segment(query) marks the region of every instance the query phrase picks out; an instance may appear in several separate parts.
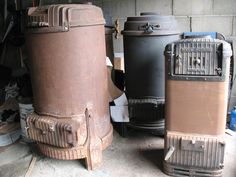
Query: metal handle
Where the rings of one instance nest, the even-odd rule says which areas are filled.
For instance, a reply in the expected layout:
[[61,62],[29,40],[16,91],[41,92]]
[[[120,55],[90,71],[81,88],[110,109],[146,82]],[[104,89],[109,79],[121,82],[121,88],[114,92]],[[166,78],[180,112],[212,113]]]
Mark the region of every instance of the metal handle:
[[150,34],[151,33],[155,30],[159,29],[160,27],[160,25],[159,24],[153,25],[155,24],[146,23],[148,24],[144,25],[145,30],[144,31],[145,33]]
[[120,24],[118,19],[116,19],[115,24],[115,39],[118,39],[119,38],[120,30]]
[[164,160],[166,161],[170,159],[170,158],[173,154],[175,150],[175,147],[174,146],[170,146],[167,153],[166,154]]
[[177,67],[182,66],[182,57],[179,55],[177,55],[176,58],[176,66],[179,66]]

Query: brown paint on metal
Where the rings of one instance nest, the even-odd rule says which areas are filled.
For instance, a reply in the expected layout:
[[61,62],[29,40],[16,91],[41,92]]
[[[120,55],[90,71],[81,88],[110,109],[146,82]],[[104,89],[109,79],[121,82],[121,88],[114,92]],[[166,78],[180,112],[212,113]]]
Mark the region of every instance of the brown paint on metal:
[[[104,26],[96,26],[94,27],[73,28],[70,32],[60,33],[33,34],[28,36],[29,46],[31,65],[31,72],[34,96],[34,105],[36,113],[43,115],[49,115],[62,118],[80,114],[86,109],[86,104],[92,102],[96,111],[94,113],[100,120],[96,121],[99,127],[100,122],[104,121],[103,125],[98,128],[99,134],[104,135],[109,127],[108,101],[107,72],[105,57]],[[36,51],[33,46],[38,46]]]
[[[223,41],[216,39],[204,39],[197,38],[195,39],[184,39],[167,46],[165,51],[166,59],[166,83],[165,92],[166,102],[165,109],[166,123],[164,161],[164,172],[173,176],[206,176],[210,177],[214,176],[221,177],[224,164],[224,160],[225,142],[224,138],[226,122],[228,95],[230,57],[232,53],[230,45]],[[205,71],[201,73],[196,70],[187,70],[198,67],[190,67],[190,62],[186,62],[181,65],[175,65],[176,60],[181,56],[181,61],[186,61],[192,57],[198,57],[199,60],[209,64],[201,67]],[[222,73],[215,73],[213,74],[207,71],[215,71],[211,69],[222,70]],[[180,67],[180,73],[176,74],[172,71],[177,67]],[[219,43],[223,48],[215,50]],[[175,51],[181,51],[181,49],[189,52],[178,53]],[[176,46],[182,43],[183,44],[178,50]],[[210,45],[214,47],[209,51]],[[220,61],[223,64],[215,64]],[[199,46],[204,47],[199,50]],[[173,66],[171,62],[175,64]],[[184,75],[182,71],[186,73]]]
[[171,131],[175,131],[185,133],[192,133],[214,135],[219,135],[224,134],[226,122],[226,116],[228,96],[228,84],[224,82],[207,82],[185,81],[167,80],[166,85],[166,92],[167,96],[166,105],[166,129]]
[[[225,81],[186,81],[166,79],[165,93],[166,101],[165,113],[166,119],[166,130],[192,134],[221,135],[225,133],[226,120],[227,110],[229,78],[229,72],[230,60],[225,58],[226,62],[226,66]],[[167,71],[168,65],[166,61],[166,73]]]
[[33,112],[27,122],[28,127],[30,127],[28,130],[28,134],[30,137],[38,142],[45,143],[54,146],[64,148],[74,147],[76,146],[83,145],[86,140],[87,134],[87,127],[85,119],[85,115],[71,117],[60,119],[53,117],[49,116],[45,116],[39,115]]
[[[101,157],[102,149],[110,144],[112,139],[112,131],[108,107],[108,96],[107,75],[105,41],[105,31],[103,23],[99,23],[93,24],[96,20],[101,21],[102,13],[100,9],[94,6],[88,5],[60,5],[60,8],[55,5],[54,9],[62,9],[59,13],[64,12],[63,9],[72,9],[71,17],[67,19],[73,19],[68,23],[72,25],[68,32],[63,32],[53,31],[52,23],[49,23],[50,31],[36,29],[34,34],[32,27],[28,32],[26,37],[30,60],[30,68],[34,98],[34,103],[35,113],[30,115],[27,120],[29,128],[28,131],[30,137],[40,143],[40,148],[43,154],[60,159],[73,159],[86,158],[87,166],[88,169],[93,169],[101,164]],[[86,25],[86,16],[83,16],[88,9],[90,16],[87,16],[88,20]],[[59,26],[63,28],[64,23],[62,23],[66,18],[61,21],[59,17]],[[80,15],[79,11],[83,11],[82,20]],[[49,128],[54,126],[53,131]],[[81,25],[80,20],[83,22]]]

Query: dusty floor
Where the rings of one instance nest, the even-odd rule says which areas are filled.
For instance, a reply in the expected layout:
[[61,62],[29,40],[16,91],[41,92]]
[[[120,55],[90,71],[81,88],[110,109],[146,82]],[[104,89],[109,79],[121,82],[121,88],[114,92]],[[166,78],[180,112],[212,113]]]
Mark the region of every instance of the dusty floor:
[[[99,170],[91,171],[86,170],[83,165],[83,160],[65,161],[52,159],[36,154],[37,160],[30,177],[168,177],[162,171],[163,147],[164,143],[163,138],[139,132],[131,131],[127,138],[122,138],[114,131],[114,139],[112,144],[103,154],[103,164]],[[32,148],[30,149],[28,145],[21,143],[16,143],[16,144],[4,149],[0,149],[0,177],[19,177],[24,176],[32,156]],[[224,173],[223,177],[236,177],[236,167],[235,163],[236,159],[236,135],[234,132],[233,135],[226,134],[227,145],[226,149]]]

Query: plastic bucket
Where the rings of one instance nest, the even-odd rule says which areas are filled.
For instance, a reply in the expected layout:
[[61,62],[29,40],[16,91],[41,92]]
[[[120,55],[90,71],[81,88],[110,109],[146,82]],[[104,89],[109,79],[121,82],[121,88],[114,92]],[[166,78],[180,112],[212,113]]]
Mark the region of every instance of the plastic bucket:
[[24,98],[19,101],[19,107],[20,119],[21,131],[22,131],[21,135],[24,141],[25,140],[30,141],[27,136],[27,128],[26,123],[27,115],[33,112],[34,112],[34,110],[31,99],[29,98]]

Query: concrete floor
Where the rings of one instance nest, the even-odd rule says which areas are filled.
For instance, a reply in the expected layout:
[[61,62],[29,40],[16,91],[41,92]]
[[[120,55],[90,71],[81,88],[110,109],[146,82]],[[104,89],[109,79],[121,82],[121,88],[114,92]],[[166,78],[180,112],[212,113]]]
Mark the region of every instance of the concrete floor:
[[[132,131],[130,131],[127,138],[122,138],[114,131],[114,139],[112,145],[103,152],[103,164],[100,169],[93,171],[87,171],[84,167],[83,160],[65,161],[52,159],[36,154],[37,160],[30,177],[168,177],[162,171],[163,147],[164,143],[163,138],[148,134]],[[29,165],[34,147],[30,149],[28,145],[19,142],[4,149],[0,149],[0,177],[23,177]],[[227,143],[226,149],[224,174],[223,177],[236,177],[236,167],[235,163],[236,155],[236,134],[232,132],[230,134],[225,134]]]

